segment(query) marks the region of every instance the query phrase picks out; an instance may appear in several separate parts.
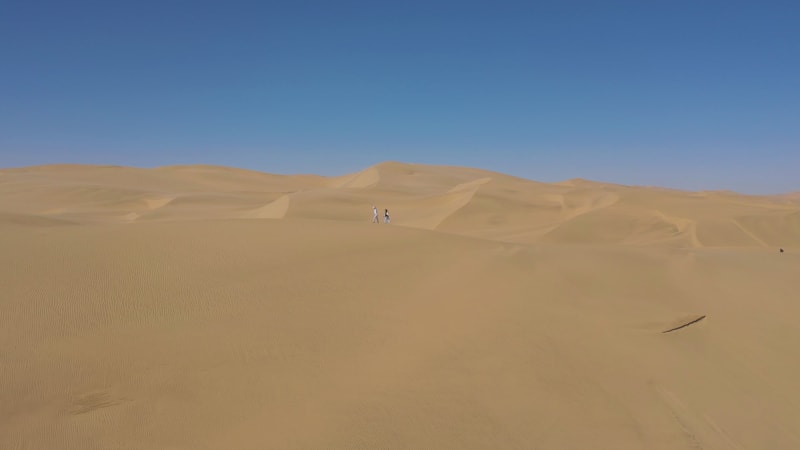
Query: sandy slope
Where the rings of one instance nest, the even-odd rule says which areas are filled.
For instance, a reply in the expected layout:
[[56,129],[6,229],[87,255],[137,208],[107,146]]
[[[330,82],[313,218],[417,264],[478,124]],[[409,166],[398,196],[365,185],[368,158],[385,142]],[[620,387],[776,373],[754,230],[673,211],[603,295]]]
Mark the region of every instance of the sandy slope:
[[[696,193],[595,183],[579,180],[548,185],[481,170],[386,163],[346,177],[282,176],[224,168],[195,166],[146,169],[114,167],[54,166],[0,170],[0,448],[254,448],[708,448],[800,448],[800,328],[796,320],[800,265],[800,207],[794,196],[758,197],[721,192]],[[370,225],[372,203],[392,212],[393,225]]]
[[49,166],[0,170],[0,212],[6,215],[0,221],[38,221],[75,222],[83,224],[235,218],[301,218],[362,222],[371,218],[371,204],[390,209],[394,224],[514,243],[595,243],[695,247],[761,247],[800,246],[800,205],[795,194],[770,197],[747,196],[728,192],[692,192],[613,185],[580,180],[546,184],[477,169],[392,163],[385,163],[348,176],[331,178],[308,175],[286,176],[211,166],[176,166],[148,170],[110,166]]

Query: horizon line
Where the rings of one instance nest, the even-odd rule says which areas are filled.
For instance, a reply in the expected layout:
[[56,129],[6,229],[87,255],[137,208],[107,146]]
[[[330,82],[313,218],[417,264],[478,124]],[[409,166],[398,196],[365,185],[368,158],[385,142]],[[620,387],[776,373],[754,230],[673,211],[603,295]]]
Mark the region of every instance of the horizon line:
[[394,160],[386,160],[363,168],[358,170],[340,175],[325,175],[317,173],[307,172],[284,173],[272,172],[245,167],[205,163],[193,163],[158,165],[152,166],[92,163],[80,163],[66,162],[0,167],[0,173],[7,170],[16,170],[72,167],[77,168],[108,168],[154,170],[176,168],[212,168],[245,171],[268,175],[287,176],[310,176],[326,178],[333,178],[349,176],[384,165],[393,164],[428,167],[462,169],[486,172],[537,183],[552,184],[562,184],[572,182],[580,182],[631,188],[638,188],[677,191],[687,193],[724,193],[755,197],[782,197],[800,195],[800,190],[793,190],[768,194],[760,194],[748,193],[731,189],[711,189],[695,190],[657,185],[629,184],[582,177],[578,176],[553,182],[547,182],[494,170],[471,166],[452,164],[438,164],[422,163]]

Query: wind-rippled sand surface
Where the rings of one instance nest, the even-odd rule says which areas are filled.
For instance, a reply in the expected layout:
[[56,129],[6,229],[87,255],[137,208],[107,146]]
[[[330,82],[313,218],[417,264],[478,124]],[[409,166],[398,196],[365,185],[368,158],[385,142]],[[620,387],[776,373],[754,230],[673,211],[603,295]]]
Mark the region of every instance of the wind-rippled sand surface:
[[[583,180],[546,184],[475,169],[385,163],[346,177],[283,176],[219,167],[193,166],[146,169],[88,166],[48,166],[0,171],[0,449],[516,448],[529,449],[800,449],[800,196],[757,197],[725,192],[698,193],[597,183]],[[391,210],[392,224],[371,224],[373,205]]]

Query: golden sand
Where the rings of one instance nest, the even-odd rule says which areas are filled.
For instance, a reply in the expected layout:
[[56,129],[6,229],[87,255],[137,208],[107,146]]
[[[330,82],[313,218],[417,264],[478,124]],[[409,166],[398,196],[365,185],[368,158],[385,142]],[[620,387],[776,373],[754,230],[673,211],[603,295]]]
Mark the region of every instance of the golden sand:
[[[44,166],[0,171],[0,449],[263,449],[315,448],[648,449],[800,449],[800,208],[797,194],[769,197],[624,186],[578,180],[547,184],[476,169],[385,163],[346,177],[284,176],[221,167],[190,166],[143,169],[108,166]],[[391,212],[392,224],[372,225],[372,205]]]

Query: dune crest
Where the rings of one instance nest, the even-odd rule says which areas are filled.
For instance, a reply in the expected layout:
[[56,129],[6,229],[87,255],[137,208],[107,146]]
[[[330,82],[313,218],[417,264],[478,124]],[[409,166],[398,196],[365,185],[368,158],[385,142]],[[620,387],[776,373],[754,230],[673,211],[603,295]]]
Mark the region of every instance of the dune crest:
[[376,167],[371,167],[361,172],[334,179],[331,184],[331,187],[359,189],[368,188],[376,185],[380,180],[380,175]]
[[[546,184],[478,169],[386,162],[347,176],[328,178],[311,175],[274,175],[248,170],[199,165],[140,169],[111,166],[54,165],[0,171],[7,181],[0,211],[79,223],[124,223],[154,220],[188,220],[241,217],[254,219],[313,218],[354,222],[363,221],[374,203],[392,212],[394,224],[495,240],[528,244],[538,242],[585,244],[598,243],[700,247],[761,247],[800,245],[800,204],[793,203],[793,193],[780,196],[748,196],[725,191],[687,192],[667,189],[624,186],[578,179]],[[289,212],[289,195],[293,198]]]
[[244,215],[243,217],[265,219],[280,219],[286,216],[290,203],[290,196],[288,194],[282,196],[266,205],[251,211]]
[[413,204],[414,210],[407,209],[402,211],[404,216],[403,225],[435,231],[446,220],[465,206],[469,204],[482,185],[488,183],[492,179],[487,177],[459,184],[441,194],[431,195],[420,199]]

